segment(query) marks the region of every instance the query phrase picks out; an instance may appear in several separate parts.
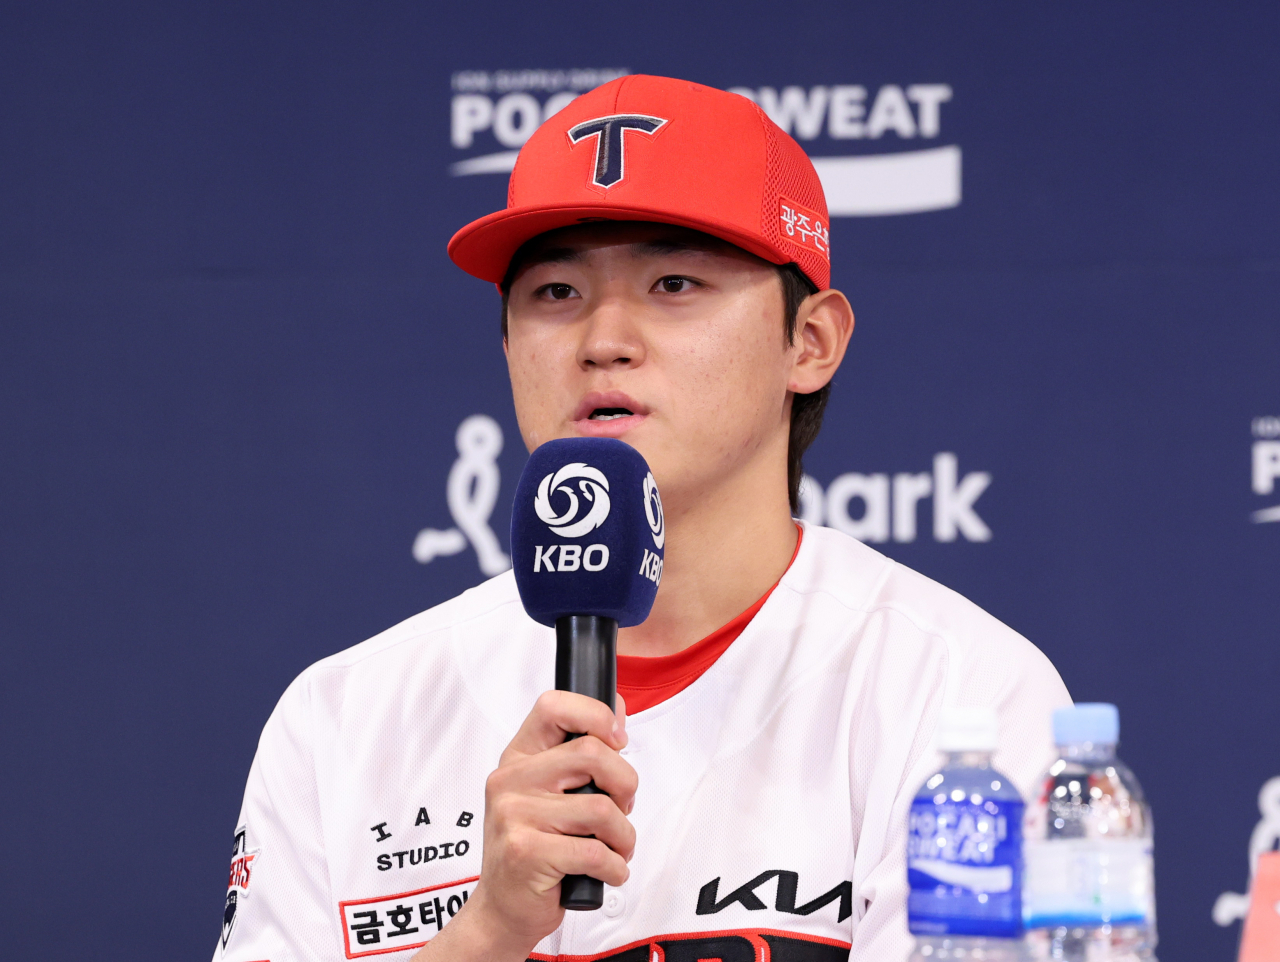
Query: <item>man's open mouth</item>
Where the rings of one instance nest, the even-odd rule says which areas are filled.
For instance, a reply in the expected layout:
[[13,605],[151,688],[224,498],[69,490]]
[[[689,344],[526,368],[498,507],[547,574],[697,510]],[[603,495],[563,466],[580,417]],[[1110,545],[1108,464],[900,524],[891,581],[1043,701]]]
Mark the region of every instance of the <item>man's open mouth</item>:
[[[605,432],[605,436],[615,436],[616,432],[627,430],[644,420],[649,413],[648,409],[634,398],[620,391],[591,391],[583,397],[573,412],[572,419],[585,427],[587,422],[594,422],[596,426],[585,430],[597,432]],[[614,421],[620,421],[618,425],[608,425]]]

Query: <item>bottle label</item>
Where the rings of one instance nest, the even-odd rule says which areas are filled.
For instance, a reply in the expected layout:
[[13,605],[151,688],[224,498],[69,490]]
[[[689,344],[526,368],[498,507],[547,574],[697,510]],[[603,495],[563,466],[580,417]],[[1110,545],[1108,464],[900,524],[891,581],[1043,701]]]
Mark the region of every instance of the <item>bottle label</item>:
[[1154,921],[1154,893],[1152,843],[1150,839],[1132,838],[1062,838],[1028,841],[1025,849],[1026,883],[1024,894],[1025,921],[1028,928],[1055,928],[1061,926],[1146,926]]
[[941,795],[931,799],[917,799],[911,807],[907,853],[908,869],[908,926],[915,935],[965,935],[1016,938],[1022,933],[1021,889],[1022,885],[1021,832],[1024,805],[1020,801],[990,799],[975,795],[957,800]]

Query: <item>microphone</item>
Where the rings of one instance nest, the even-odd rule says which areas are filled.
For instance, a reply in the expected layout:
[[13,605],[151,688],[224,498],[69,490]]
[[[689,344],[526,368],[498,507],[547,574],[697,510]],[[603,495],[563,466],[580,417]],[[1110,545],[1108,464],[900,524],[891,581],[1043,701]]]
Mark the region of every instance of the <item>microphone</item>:
[[[529,616],[541,624],[556,627],[556,689],[588,695],[614,708],[616,688],[616,638],[618,628],[638,625],[648,617],[661,579],[665,538],[662,505],[654,478],[642,455],[620,440],[604,438],[571,438],[548,441],[531,454],[516,489],[512,515],[512,561],[519,594]],[[568,910],[597,910],[603,903],[603,883],[587,876],[567,876],[562,880],[560,904]],[[572,792],[600,793],[593,782]]]

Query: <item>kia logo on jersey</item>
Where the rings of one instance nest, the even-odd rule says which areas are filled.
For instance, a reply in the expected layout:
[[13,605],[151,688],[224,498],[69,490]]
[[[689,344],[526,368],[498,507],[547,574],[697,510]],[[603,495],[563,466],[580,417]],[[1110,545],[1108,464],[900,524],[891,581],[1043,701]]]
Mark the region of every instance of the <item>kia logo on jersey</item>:
[[[545,476],[540,483],[534,501],[535,513],[554,533],[564,538],[578,538],[601,526],[608,517],[611,505],[608,479],[601,471],[581,462],[567,464],[558,470]],[[551,504],[554,496],[562,493],[567,499],[567,506],[564,498],[555,498],[564,508],[563,513],[558,513],[556,505]],[[571,481],[578,480],[577,486],[582,499],[574,491]]]
[[593,137],[597,138],[593,182],[597,186],[607,189],[622,181],[625,176],[625,131],[635,131],[651,136],[669,121],[665,119],[644,115],[622,114],[602,117],[583,122],[569,129],[568,136],[571,143],[575,145],[581,141]]
[[735,903],[749,911],[761,911],[768,907],[755,891],[771,880],[777,879],[774,910],[781,913],[807,916],[834,902],[838,902],[837,919],[841,923],[852,915],[852,881],[844,881],[809,901],[796,906],[799,884],[798,873],[784,870],[771,870],[763,872],[720,899],[718,895],[721,878],[717,877],[704,885],[699,891],[696,909],[696,915],[717,914]]
[[648,522],[655,545],[660,550],[664,547],[665,537],[664,518],[661,500],[653,473],[649,471],[643,483],[643,492],[646,518]]

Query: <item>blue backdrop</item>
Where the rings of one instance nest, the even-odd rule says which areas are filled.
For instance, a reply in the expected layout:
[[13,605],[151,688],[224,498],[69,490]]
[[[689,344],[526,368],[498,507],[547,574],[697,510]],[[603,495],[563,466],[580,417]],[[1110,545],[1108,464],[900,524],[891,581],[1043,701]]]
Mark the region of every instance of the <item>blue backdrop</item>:
[[[1233,959],[1238,930],[1210,919],[1219,893],[1244,890],[1259,787],[1280,771],[1278,571],[1280,562],[1280,85],[1275,84],[1276,5],[776,4],[273,4],[225,3],[6,6],[0,32],[0,373],[3,531],[0,556],[0,804],[11,871],[2,883],[5,958],[207,959],[218,935],[232,831],[256,738],[276,699],[299,670],[479,581],[505,550],[511,490],[523,460],[500,349],[497,295],[447,262],[443,246],[456,227],[503,204],[511,153],[550,109],[618,72],[668,73],[750,94],[818,157],[833,200],[834,275],[859,315],[853,344],[812,457],[806,510],[969,596],[1042,647],[1078,698],[1119,703],[1123,754],[1145,783],[1155,811],[1162,960]],[[478,414],[482,438],[460,459],[454,432]],[[482,489],[498,482],[491,513]]]

